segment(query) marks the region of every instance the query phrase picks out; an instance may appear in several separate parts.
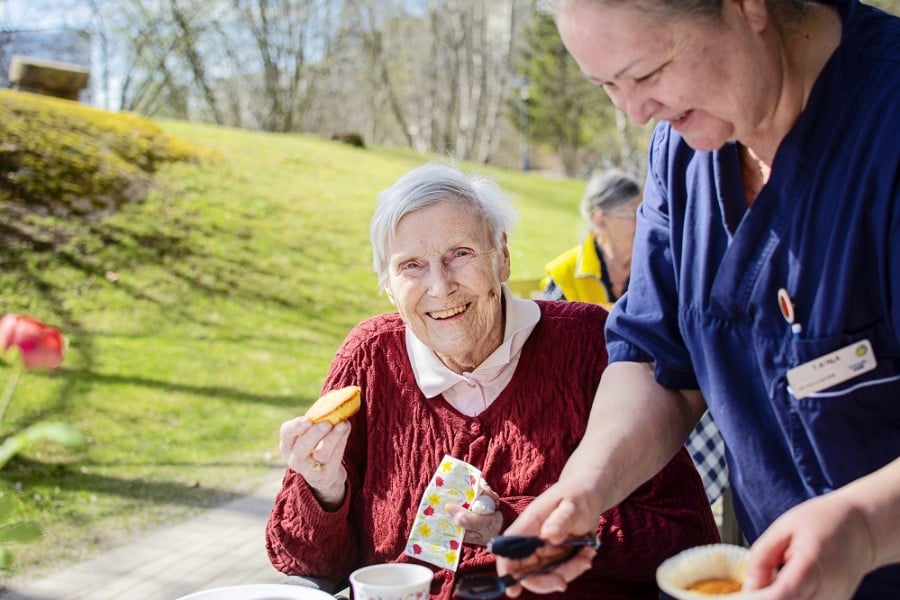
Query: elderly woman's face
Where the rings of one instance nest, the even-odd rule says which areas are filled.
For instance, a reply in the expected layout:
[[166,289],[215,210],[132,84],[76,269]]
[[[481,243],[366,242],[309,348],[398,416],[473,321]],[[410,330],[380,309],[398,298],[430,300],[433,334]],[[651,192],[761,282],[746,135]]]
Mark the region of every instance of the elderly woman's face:
[[721,18],[691,16],[673,20],[645,14],[625,2],[608,4],[583,1],[567,3],[557,17],[557,24],[562,40],[585,74],[604,89],[616,105],[636,123],[644,123],[653,118],[669,121],[694,149],[709,150],[720,148],[726,141],[747,139],[772,108],[770,100],[779,88],[779,73],[760,33],[765,27],[765,13],[745,12],[759,3],[725,0]]
[[498,250],[493,247],[487,227],[460,204],[452,202],[441,202],[408,214],[401,219],[396,229],[394,241],[389,253],[389,270],[386,291],[407,325],[418,339],[435,351],[448,367],[458,372],[474,369],[498,347],[503,338],[503,319],[501,305],[501,283],[509,277],[509,254],[506,246]]

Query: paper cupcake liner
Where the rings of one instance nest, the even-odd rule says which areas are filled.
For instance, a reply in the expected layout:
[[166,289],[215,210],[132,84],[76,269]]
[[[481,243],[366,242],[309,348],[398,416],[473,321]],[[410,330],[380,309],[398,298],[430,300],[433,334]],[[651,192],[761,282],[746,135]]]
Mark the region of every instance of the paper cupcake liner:
[[728,544],[712,544],[687,549],[663,562],[656,571],[656,579],[660,590],[675,600],[710,600],[718,597],[729,600],[752,600],[761,597],[761,591],[742,591],[726,594],[710,594],[686,590],[688,586],[701,580],[725,578],[743,582],[745,576],[746,562],[749,550],[744,547]]

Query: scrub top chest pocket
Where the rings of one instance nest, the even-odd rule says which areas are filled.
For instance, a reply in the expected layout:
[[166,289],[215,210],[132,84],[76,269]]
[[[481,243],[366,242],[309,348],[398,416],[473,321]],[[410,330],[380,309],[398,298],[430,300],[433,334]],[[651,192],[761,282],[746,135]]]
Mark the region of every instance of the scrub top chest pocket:
[[[821,494],[846,484],[885,465],[900,455],[900,362],[886,326],[882,323],[852,335],[815,339],[796,339],[791,341],[797,364],[786,375],[793,408],[821,471],[810,483]],[[799,385],[795,396],[794,381]]]

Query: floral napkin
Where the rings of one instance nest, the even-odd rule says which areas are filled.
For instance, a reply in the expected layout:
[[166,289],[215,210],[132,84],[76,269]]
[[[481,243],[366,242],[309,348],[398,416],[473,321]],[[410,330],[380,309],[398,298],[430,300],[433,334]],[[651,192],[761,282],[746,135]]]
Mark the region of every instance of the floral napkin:
[[456,503],[467,509],[475,498],[479,489],[481,474],[480,470],[465,462],[445,455],[424,492],[406,546],[405,554],[443,568],[455,571],[458,565],[461,547],[465,530],[455,524],[444,508],[447,503]]

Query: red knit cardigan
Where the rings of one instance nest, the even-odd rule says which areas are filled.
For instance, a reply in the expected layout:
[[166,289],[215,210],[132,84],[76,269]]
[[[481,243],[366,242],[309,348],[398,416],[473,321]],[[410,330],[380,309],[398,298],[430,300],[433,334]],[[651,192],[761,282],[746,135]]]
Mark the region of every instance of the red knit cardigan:
[[[496,400],[482,413],[472,418],[459,413],[440,396],[427,400],[417,387],[405,347],[404,325],[397,314],[388,314],[368,319],[353,329],[335,356],[322,391],[353,384],[362,387],[362,408],[351,420],[352,430],[344,458],[349,489],[343,505],[332,513],[322,509],[301,476],[288,468],[266,528],[267,550],[273,566],[284,573],[345,580],[354,568],[381,562],[418,562],[403,553],[421,495],[445,453],[481,468],[485,480],[500,496],[505,529],[534,497],[553,484],[584,433],[594,394],[607,360],[603,331],[607,312],[598,306],[579,302],[539,302],[542,317],[524,346],[514,377]],[[700,478],[684,449],[661,472],[600,518],[598,530],[603,542],[590,571],[577,578],[561,598],[657,599],[654,571],[661,561],[687,547],[718,541],[718,533]],[[475,572],[495,573],[493,556],[482,547],[464,545],[457,573],[436,569],[432,598],[450,599],[456,577]]]

